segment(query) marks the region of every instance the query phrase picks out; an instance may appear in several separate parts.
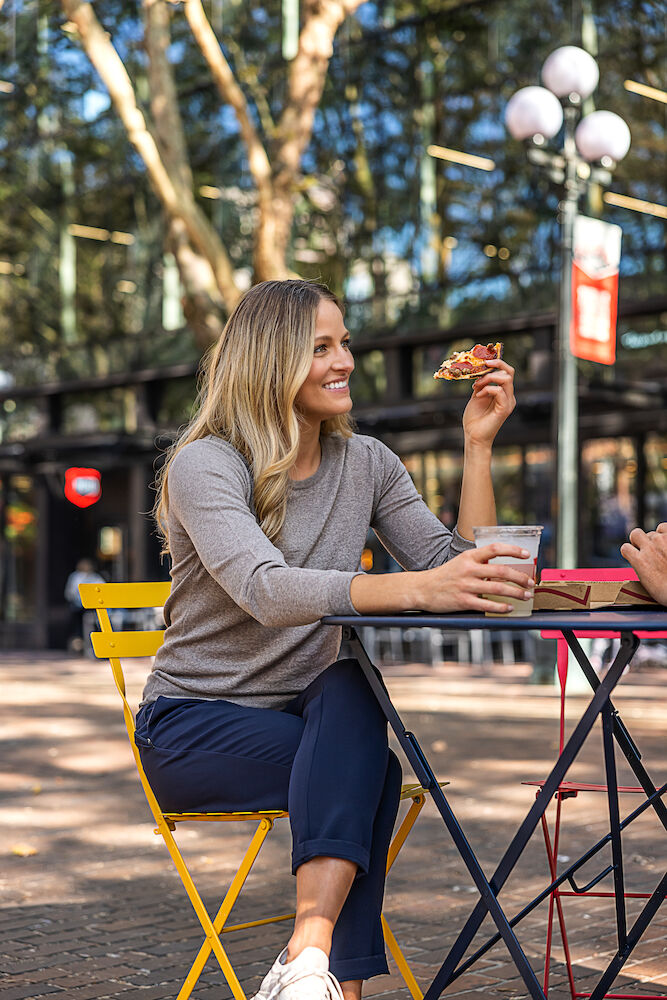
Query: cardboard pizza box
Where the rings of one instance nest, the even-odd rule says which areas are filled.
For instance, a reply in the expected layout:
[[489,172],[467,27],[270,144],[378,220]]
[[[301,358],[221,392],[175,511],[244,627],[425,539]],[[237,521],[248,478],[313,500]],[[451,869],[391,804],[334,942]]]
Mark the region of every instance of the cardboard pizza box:
[[636,581],[622,582],[615,603],[617,605],[640,605],[649,604],[658,606],[658,602],[653,599],[640,582]]
[[[644,588],[642,584],[637,581],[577,581],[569,580],[570,584],[575,582],[589,585],[591,589],[589,608],[594,609],[601,607],[652,604],[657,604]],[[557,586],[563,586],[566,581],[558,582]]]
[[592,590],[591,595],[591,608],[601,607],[615,604],[617,600],[619,592],[622,586],[622,582],[618,581],[592,581],[591,586]]
[[576,610],[590,610],[591,604],[592,583],[573,581],[546,581],[537,584],[535,589],[534,604],[534,610],[538,611],[547,610],[561,611]]
[[567,581],[543,581],[550,586],[560,586],[567,582],[571,583],[584,584],[591,587],[589,608],[593,609],[601,606],[614,605],[622,585],[621,581],[594,580],[586,579],[578,580],[569,576]]

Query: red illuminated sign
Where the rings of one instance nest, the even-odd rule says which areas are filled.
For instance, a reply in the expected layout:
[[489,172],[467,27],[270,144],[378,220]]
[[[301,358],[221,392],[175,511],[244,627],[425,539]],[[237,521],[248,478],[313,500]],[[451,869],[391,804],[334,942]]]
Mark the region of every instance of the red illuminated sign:
[[89,507],[101,498],[101,473],[93,468],[82,468],[74,467],[66,470],[64,488],[65,497],[73,504],[81,508]]

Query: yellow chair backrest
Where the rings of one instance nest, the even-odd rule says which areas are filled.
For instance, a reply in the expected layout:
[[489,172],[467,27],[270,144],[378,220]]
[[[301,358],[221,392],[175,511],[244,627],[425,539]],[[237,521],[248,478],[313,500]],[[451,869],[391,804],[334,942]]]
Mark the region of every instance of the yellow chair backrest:
[[124,719],[134,758],[144,791],[156,820],[161,818],[161,810],[145,775],[134,739],[135,726],[134,715],[128,702],[121,658],[144,657],[153,656],[162,644],[164,636],[163,630],[114,631],[108,610],[154,608],[163,607],[170,593],[171,583],[167,582],[141,583],[120,583],[80,584],[79,591],[83,608],[96,611],[101,631],[92,632],[90,637],[96,657],[109,659],[114,681],[123,703]]

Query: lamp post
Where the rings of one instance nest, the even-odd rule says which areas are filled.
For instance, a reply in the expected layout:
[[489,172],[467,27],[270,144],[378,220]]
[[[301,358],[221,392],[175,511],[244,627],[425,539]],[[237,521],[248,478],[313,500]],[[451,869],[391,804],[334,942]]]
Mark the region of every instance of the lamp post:
[[[533,86],[522,88],[511,97],[506,108],[506,124],[513,138],[528,141],[528,157],[531,162],[548,170],[550,178],[563,188],[563,196],[559,205],[561,230],[561,261],[554,389],[554,431],[557,471],[556,556],[558,567],[570,568],[576,567],[578,551],[578,393],[576,360],[570,349],[570,330],[572,313],[571,286],[574,230],[580,196],[590,182],[607,185],[611,182],[611,170],[630,148],[629,127],[617,114],[598,110],[582,116],[581,105],[594,91],[599,79],[598,66],[590,54],[575,46],[564,46],[551,53],[545,62],[541,74],[545,87]],[[546,141],[555,137],[563,129],[562,147],[558,152],[544,148]]]

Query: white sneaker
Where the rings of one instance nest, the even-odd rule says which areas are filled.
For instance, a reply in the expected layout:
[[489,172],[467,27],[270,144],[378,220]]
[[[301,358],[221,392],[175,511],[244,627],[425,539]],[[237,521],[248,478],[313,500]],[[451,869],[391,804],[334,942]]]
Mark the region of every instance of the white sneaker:
[[286,963],[287,948],[283,950],[264,979],[253,1000],[344,1000],[339,983],[329,971],[328,957],[320,948],[306,947],[292,962]]

